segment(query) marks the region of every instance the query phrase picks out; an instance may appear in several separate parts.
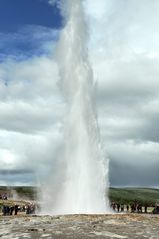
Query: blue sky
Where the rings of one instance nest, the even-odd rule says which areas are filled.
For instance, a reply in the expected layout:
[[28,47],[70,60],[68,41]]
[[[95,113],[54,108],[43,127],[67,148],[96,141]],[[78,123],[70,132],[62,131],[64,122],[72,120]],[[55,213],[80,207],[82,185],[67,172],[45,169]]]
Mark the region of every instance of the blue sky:
[[51,5],[49,5],[47,0],[1,0],[0,3],[0,31],[8,32],[9,31],[13,31],[17,28],[23,25],[38,25],[53,28],[60,28],[62,23],[60,13],[58,8],[57,8],[55,4],[53,8]]
[[58,37],[58,31],[62,26],[62,20],[59,9],[57,8],[56,4],[53,6],[49,4],[47,0],[1,0],[0,3],[0,60],[1,62],[9,56],[15,59],[21,59],[35,55],[44,54],[48,52],[44,45],[48,42],[56,41]]

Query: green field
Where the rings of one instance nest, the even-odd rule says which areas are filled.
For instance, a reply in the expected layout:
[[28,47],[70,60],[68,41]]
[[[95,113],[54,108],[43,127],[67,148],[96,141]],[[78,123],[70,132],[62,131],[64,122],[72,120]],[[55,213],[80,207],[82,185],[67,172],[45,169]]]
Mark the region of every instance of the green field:
[[110,201],[114,201],[119,203],[122,204],[130,204],[135,202],[135,201],[142,204],[143,205],[147,204],[150,205],[154,205],[155,203],[159,203],[159,189],[147,188],[110,188],[109,193],[109,195]]
[[[133,201],[137,201],[137,202],[142,204],[142,205],[146,204],[151,205],[155,205],[153,204],[158,203],[159,205],[159,189],[147,188],[110,188],[109,191],[109,198],[111,202],[113,201],[117,203],[124,204],[130,204],[135,202]],[[2,187],[1,185],[0,190],[0,194],[4,194],[6,192],[9,198],[12,198],[15,194],[16,192],[16,196],[20,199],[28,198],[29,199],[35,199],[36,201],[37,192],[37,188],[35,187]]]

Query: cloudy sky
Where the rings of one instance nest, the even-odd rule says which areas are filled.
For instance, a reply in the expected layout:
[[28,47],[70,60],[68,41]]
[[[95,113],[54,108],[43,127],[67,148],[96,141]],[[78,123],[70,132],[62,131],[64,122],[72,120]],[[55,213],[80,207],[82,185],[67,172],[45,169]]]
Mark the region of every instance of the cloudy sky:
[[[152,0],[85,0],[84,3],[89,35],[88,44],[89,57],[94,74],[94,79],[97,83],[97,90],[96,94],[98,117],[102,142],[109,158],[110,173],[109,178],[111,186],[134,186],[159,187],[159,128],[158,124],[159,118],[159,38],[158,26],[159,22],[159,0]],[[0,0],[0,7],[0,184],[28,185],[38,183],[40,173],[43,178],[49,171],[50,165],[55,163],[63,133],[63,119],[65,108],[65,104],[58,85],[59,78],[57,65],[55,59],[56,46],[61,32],[64,26],[64,22],[56,5],[53,0]]]

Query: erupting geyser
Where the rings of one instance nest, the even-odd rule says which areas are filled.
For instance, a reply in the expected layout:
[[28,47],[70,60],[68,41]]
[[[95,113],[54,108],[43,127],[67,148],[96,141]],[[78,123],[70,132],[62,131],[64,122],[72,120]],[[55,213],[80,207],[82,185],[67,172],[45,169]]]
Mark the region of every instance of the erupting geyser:
[[80,0],[68,0],[64,2],[64,12],[67,22],[65,28],[62,30],[60,39],[57,48],[57,54],[60,77],[60,85],[66,101],[67,103],[67,109],[65,119],[64,142],[61,150],[60,163],[64,168],[61,174],[61,168],[56,169],[56,173],[62,175],[62,180],[57,180],[55,189],[51,189],[55,183],[54,180],[52,183],[45,187],[45,206],[43,210],[45,213],[60,214],[93,213],[104,213],[108,211],[109,205],[107,196],[108,180],[108,161],[103,155],[97,121],[94,98],[94,89],[93,74],[88,60],[87,41],[87,24],[86,24],[82,1]]

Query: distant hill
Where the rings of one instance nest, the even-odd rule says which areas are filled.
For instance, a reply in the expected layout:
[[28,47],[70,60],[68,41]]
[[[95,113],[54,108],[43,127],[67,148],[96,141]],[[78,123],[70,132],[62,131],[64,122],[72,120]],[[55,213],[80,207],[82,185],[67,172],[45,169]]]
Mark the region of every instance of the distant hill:
[[[114,201],[117,202],[121,204],[130,204],[135,202],[133,201],[136,201],[143,204],[143,205],[146,204],[152,205],[151,204],[159,203],[159,189],[147,188],[113,188],[111,187],[109,191],[109,197],[110,201]],[[0,186],[0,194],[2,194],[7,193],[8,197],[12,198],[13,197],[23,198],[34,199],[36,200],[37,196],[37,188],[35,187],[25,187],[21,186],[17,187],[8,187]]]
[[151,204],[159,203],[159,189],[147,188],[110,188],[109,193],[110,202],[111,201],[113,201],[118,202],[124,204],[130,204],[136,201],[143,204],[143,205],[146,204],[152,205]]
[[36,199],[37,195],[37,189],[36,187],[26,186],[11,186],[13,187],[0,186],[0,194],[3,195],[6,193],[9,198],[23,198],[32,199]]

